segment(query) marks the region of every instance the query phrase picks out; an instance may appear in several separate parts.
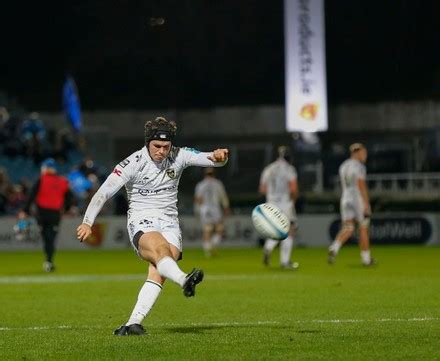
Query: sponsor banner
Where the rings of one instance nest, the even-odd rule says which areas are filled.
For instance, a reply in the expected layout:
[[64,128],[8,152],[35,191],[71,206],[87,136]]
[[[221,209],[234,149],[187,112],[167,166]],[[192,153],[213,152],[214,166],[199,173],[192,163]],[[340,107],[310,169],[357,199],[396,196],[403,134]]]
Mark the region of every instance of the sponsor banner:
[[285,55],[286,127],[287,131],[308,132],[326,131],[328,129],[327,110],[326,77],[325,59],[324,0],[284,0],[285,27],[284,31],[285,37]]
[[[424,244],[435,243],[438,235],[435,217],[428,215],[403,215],[395,216],[391,214],[389,215],[379,215],[375,216],[371,219],[370,230],[370,239],[372,244],[384,245],[403,244]],[[334,220],[330,226],[329,231],[331,239],[334,239],[340,227],[340,220]],[[357,242],[356,237],[349,241],[353,243]]]
[[[376,214],[372,219],[370,231],[373,244],[384,244],[388,245],[399,244],[439,244],[440,215],[432,214]],[[93,227],[93,236],[85,243],[80,243],[76,238],[76,228],[82,219],[78,218],[66,218],[61,222],[57,243],[57,249],[83,250],[103,248],[104,249],[131,249],[126,226],[126,217],[110,216],[106,217],[99,217]],[[298,221],[299,228],[296,242],[297,246],[314,247],[326,247],[334,238],[340,227],[340,219],[332,213],[324,215],[300,215]],[[225,227],[225,235],[221,247],[254,247],[264,242],[253,227],[250,215],[237,215],[226,218]],[[34,222],[28,234],[17,236],[14,230],[16,219],[12,217],[2,217],[0,221],[0,251],[11,250],[42,250],[42,244],[36,223]],[[180,221],[184,248],[202,247],[202,230],[199,220],[192,216],[181,216]],[[355,237],[352,242],[356,243]]]

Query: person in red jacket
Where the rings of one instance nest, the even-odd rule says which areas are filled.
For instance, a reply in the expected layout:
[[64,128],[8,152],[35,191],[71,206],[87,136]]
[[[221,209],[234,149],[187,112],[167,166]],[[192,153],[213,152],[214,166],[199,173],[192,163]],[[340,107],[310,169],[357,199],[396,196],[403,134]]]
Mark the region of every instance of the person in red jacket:
[[64,177],[57,174],[57,167],[54,159],[48,158],[41,164],[41,175],[30,191],[29,197],[23,210],[19,212],[18,219],[26,218],[30,212],[33,203],[36,207],[36,216],[40,229],[43,242],[46,260],[43,264],[43,269],[47,272],[51,272],[55,270],[53,259],[55,251],[55,242],[62,213],[70,208],[73,202],[73,195],[69,188],[68,180]]

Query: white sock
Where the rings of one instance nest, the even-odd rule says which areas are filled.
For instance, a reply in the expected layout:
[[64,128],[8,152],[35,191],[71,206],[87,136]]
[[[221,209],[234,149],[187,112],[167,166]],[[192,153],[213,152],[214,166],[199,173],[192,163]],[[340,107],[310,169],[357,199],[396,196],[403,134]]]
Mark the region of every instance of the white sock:
[[185,280],[186,275],[178,266],[175,260],[168,256],[167,256],[157,261],[156,267],[158,271],[161,276],[167,278],[183,287]]
[[211,254],[212,246],[211,241],[203,241],[203,242],[202,246],[205,254],[205,256],[210,256]]
[[293,240],[290,236],[280,242],[280,261],[281,265],[286,265],[290,263],[291,261],[291,256],[293,245]]
[[139,292],[137,302],[128,321],[125,325],[141,324],[144,319],[151,309],[155,303],[162,289],[162,285],[156,282],[151,280],[147,280]]
[[369,264],[371,262],[371,258],[370,251],[368,250],[364,251],[361,251],[360,253],[362,261],[362,263],[367,264]]
[[342,246],[342,243],[337,239],[335,240],[334,241],[331,245],[330,244],[329,250],[335,252],[335,254],[337,254]]
[[211,241],[212,239],[212,244],[216,247],[220,244],[221,240],[221,236],[217,233],[216,233],[212,236]]
[[268,254],[271,254],[274,249],[278,244],[279,241],[274,240],[270,239],[265,240],[264,249]]

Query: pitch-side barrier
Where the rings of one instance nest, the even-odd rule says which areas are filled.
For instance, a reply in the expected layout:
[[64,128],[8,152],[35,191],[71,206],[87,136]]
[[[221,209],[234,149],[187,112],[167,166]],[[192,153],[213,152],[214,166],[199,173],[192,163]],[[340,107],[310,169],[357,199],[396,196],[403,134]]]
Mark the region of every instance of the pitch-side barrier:
[[[428,213],[388,213],[384,214],[375,214],[371,223],[370,231],[373,244],[408,244],[429,245],[440,244],[440,214]],[[131,248],[126,228],[126,217],[120,216],[98,217],[94,226],[92,239],[86,243],[81,243],[76,240],[76,227],[81,222],[81,218],[64,218],[61,224],[58,239],[58,249],[88,249],[92,248],[115,249]],[[337,233],[340,225],[339,217],[334,214],[323,214],[321,215],[300,215],[298,221],[299,227],[297,241],[297,246],[314,247],[322,247],[327,246]],[[257,247],[262,241],[253,227],[250,215],[235,215],[227,218],[225,224],[225,236],[221,247]],[[31,226],[29,234],[24,235],[23,239],[18,240],[14,228],[16,221],[14,217],[1,217],[0,222],[0,251],[41,249],[41,241],[36,223]],[[181,216],[180,221],[183,237],[184,247],[201,247],[201,228],[199,220],[192,216]]]

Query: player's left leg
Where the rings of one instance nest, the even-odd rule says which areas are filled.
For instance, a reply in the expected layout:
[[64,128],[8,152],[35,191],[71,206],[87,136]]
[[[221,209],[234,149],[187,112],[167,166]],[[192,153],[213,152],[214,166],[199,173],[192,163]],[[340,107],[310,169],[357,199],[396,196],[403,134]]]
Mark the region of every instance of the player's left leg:
[[130,335],[139,335],[145,333],[142,323],[145,318],[151,310],[160,294],[165,280],[158,272],[154,265],[150,264],[147,280],[142,287],[138,295],[137,301],[130,317],[126,324],[113,331],[115,335],[123,336]]
[[214,226],[214,225],[210,223],[207,223],[203,225],[203,249],[206,257],[211,257],[212,255],[213,246],[212,237]]
[[280,263],[282,268],[287,269],[297,269],[299,265],[296,261],[292,263],[291,258],[294,240],[296,235],[296,223],[292,223],[290,228],[289,235],[287,238],[280,242]]
[[55,251],[55,241],[57,233],[57,224],[52,224],[54,223],[48,221],[44,221],[40,224],[41,230],[41,234],[43,241],[43,247],[46,259],[47,260],[43,263],[43,267],[46,272],[51,272],[55,270],[55,267],[53,263],[53,259]]
[[224,229],[224,224],[220,221],[216,223],[215,223],[211,240],[213,248],[212,249],[212,253],[214,256],[218,255],[218,249],[222,239],[223,239]]

